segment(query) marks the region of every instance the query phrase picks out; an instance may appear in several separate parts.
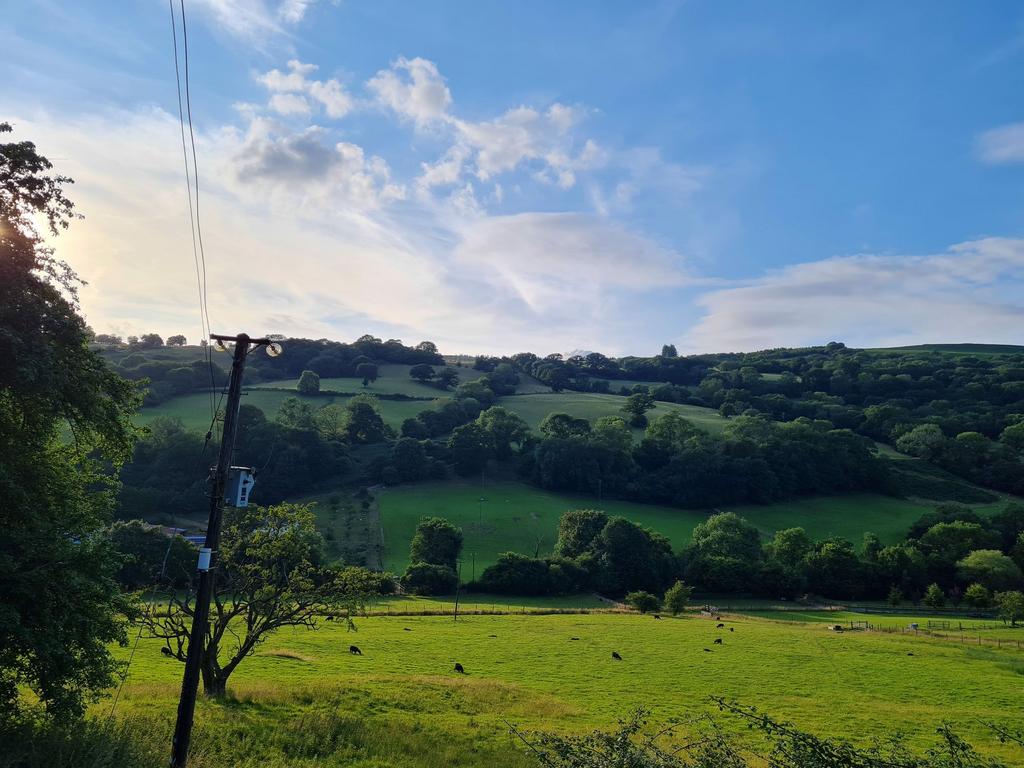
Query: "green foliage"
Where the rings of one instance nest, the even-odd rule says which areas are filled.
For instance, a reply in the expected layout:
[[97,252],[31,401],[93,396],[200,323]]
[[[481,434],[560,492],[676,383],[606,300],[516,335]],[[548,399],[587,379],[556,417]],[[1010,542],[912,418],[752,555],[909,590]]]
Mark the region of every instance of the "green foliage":
[[891,586],[887,595],[886,602],[893,607],[897,607],[904,601],[905,597],[901,589],[895,586]]
[[110,529],[110,536],[119,552],[126,556],[116,576],[118,583],[129,590],[136,590],[163,584],[179,587],[187,586],[195,569],[197,550],[192,544],[180,536],[166,534],[159,529],[145,524],[140,520],[116,522]]
[[1010,621],[1013,626],[1016,626],[1017,622],[1024,620],[1024,592],[1017,590],[1000,592],[994,595],[994,602],[998,609],[1000,617],[1005,621]]
[[625,403],[622,407],[622,411],[629,416],[629,422],[632,426],[639,427],[647,426],[646,412],[654,408],[655,404],[654,399],[647,393],[636,393],[628,396]]
[[421,519],[410,545],[410,563],[423,563],[446,566],[454,571],[464,542],[462,531],[443,518],[433,517],[426,517]]
[[936,583],[931,583],[926,590],[922,602],[927,606],[933,608],[940,608],[944,606],[946,602],[946,598],[940,586]]
[[[539,426],[540,433],[546,437],[551,438],[566,439],[574,437],[584,437],[591,432],[591,423],[583,418],[574,417],[566,413],[554,412],[544,417]],[[631,447],[632,441],[631,438],[627,447]]]
[[423,364],[418,364],[410,368],[409,373],[410,377],[422,383],[426,383],[435,377],[435,372],[433,367],[425,363]]
[[480,414],[477,418],[476,423],[490,439],[492,452],[497,459],[504,460],[511,457],[513,444],[520,445],[525,441],[529,431],[525,422],[517,415],[499,406],[492,406]]
[[[123,615],[131,610],[113,578],[121,562],[105,532],[113,506],[114,479],[108,470],[119,467],[129,457],[135,432],[130,420],[140,401],[135,386],[115,375],[89,346],[90,332],[76,310],[76,277],[64,263],[57,261],[36,230],[34,219],[44,220],[53,236],[69,225],[74,207],[61,191],[70,178],[48,174],[52,166],[29,142],[0,143],[0,360],[0,527],[0,720],[15,716],[23,703],[18,690],[30,690],[52,716],[74,716],[82,711],[85,703],[111,684],[116,667],[107,645],[125,640]],[[12,129],[0,122],[0,134]]]
[[454,429],[448,441],[448,446],[455,471],[462,475],[470,475],[478,472],[485,467],[487,461],[493,452],[493,442],[489,433],[479,423],[469,423]]
[[645,591],[640,590],[627,593],[623,601],[641,613],[647,613],[657,611],[661,606],[661,602],[656,595],[650,593]]
[[663,601],[664,610],[674,616],[684,613],[692,597],[694,591],[693,587],[686,585],[682,580],[677,580],[665,593]]
[[586,509],[568,511],[561,516],[558,526],[558,535],[554,550],[556,554],[569,558],[576,558],[593,548],[595,540],[608,522],[608,515],[602,511]]
[[986,608],[990,606],[992,601],[992,596],[988,589],[981,584],[976,583],[972,583],[965,590],[963,596],[964,602],[970,606],[976,608]]
[[[284,627],[316,628],[318,619],[328,613],[339,613],[347,619],[361,609],[375,582],[369,575],[361,579],[354,571],[322,567],[323,540],[315,527],[315,520],[309,505],[283,504],[270,507],[225,508],[221,547],[216,558],[217,579],[201,669],[204,691],[209,696],[225,696],[227,681],[236,668],[276,631]],[[150,636],[162,639],[173,657],[184,662],[195,610],[194,594],[175,591],[167,594],[167,611],[144,615],[143,623]]]
[[401,578],[401,582],[404,589],[409,594],[429,596],[434,595],[446,595],[455,592],[458,584],[458,574],[452,566],[420,562],[413,562],[408,567]]
[[984,549],[973,551],[957,563],[957,574],[963,582],[977,582],[994,591],[1010,589],[1021,585],[1022,577],[1021,570],[1011,558],[998,550]]
[[305,370],[302,373],[297,384],[297,390],[300,394],[307,395],[314,395],[320,393],[320,376],[315,372],[311,370]]
[[362,379],[362,385],[365,387],[377,379],[379,375],[379,370],[376,364],[369,362],[365,362],[357,365],[355,371],[356,377]]

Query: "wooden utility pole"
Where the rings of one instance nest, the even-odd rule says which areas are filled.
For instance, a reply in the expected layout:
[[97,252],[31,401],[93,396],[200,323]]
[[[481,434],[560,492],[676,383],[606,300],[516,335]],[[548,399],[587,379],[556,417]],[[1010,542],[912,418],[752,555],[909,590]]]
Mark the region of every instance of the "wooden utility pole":
[[245,333],[234,336],[210,335],[217,342],[234,342],[235,347],[224,415],[222,438],[211,490],[209,517],[204,547],[200,551],[198,566],[198,587],[173,740],[171,764],[172,768],[182,768],[186,766],[209,619],[209,609],[214,585],[226,483],[231,465],[237,431],[237,419],[246,358],[250,348],[266,345],[273,355],[279,354],[279,348],[268,339],[251,340]]

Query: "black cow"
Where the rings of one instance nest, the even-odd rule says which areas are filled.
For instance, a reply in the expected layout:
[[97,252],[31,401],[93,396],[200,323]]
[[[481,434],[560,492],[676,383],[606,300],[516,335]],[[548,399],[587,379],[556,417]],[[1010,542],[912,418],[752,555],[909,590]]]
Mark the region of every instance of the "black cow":
[[350,654],[355,655],[362,655],[360,648],[354,645],[350,645],[349,650]]
[[719,644],[720,646],[723,642],[721,638],[718,638],[714,640],[714,644]]
[[661,616],[658,614],[654,614],[653,617],[654,619],[659,620],[661,619]]
[[729,629],[730,632],[733,632],[735,628],[731,627]]
[[165,646],[160,648],[160,652],[165,656],[170,657],[174,656],[171,650]]
[[465,674],[465,670],[462,664],[457,662],[456,662],[454,666],[454,670],[456,673]]
[[724,623],[718,623],[717,626],[717,628],[724,628]]
[[623,659],[622,658],[618,652],[614,651],[613,651],[611,655],[613,659],[621,661]]
[[703,651],[706,652],[712,652],[711,649],[703,648]]

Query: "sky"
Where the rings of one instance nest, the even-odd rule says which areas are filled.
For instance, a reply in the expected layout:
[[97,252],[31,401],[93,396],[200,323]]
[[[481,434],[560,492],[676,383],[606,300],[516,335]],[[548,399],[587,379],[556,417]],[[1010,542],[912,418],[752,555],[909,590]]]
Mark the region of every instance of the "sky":
[[[208,308],[213,330],[351,340],[365,333],[415,343],[429,338],[450,354],[578,351],[645,355],[673,342],[681,354],[845,342],[852,347],[961,342],[1024,343],[1024,6],[1018,2],[897,2],[679,2],[295,0],[184,0]],[[96,332],[183,334],[193,343],[202,335],[176,80],[171,13],[167,0],[26,0],[6,5],[0,20],[0,115],[76,182],[70,193],[84,217],[53,244],[84,280],[81,308]],[[173,0],[181,78],[184,74],[180,0]]]

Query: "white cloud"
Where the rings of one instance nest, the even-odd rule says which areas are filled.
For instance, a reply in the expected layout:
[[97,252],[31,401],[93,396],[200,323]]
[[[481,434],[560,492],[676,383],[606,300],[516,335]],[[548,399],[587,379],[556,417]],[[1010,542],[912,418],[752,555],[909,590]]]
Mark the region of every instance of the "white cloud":
[[1024,315],[1024,239],[987,238],[956,245],[944,253],[924,256],[859,255],[833,258],[790,266],[740,286],[712,292],[697,300],[707,313],[682,341],[687,350],[700,352],[749,350],[823,343],[836,339],[855,346],[886,346],[913,343],[979,341],[1018,343]]
[[268,103],[269,108],[276,113],[287,116],[290,115],[311,115],[312,109],[308,101],[302,95],[291,93],[275,93],[271,97]]
[[525,213],[508,216],[494,216],[477,219],[464,228],[462,240],[454,252],[456,262],[475,271],[481,279],[516,299],[532,312],[540,314],[566,312],[589,315],[600,312],[614,294],[640,292],[684,285],[690,282],[679,255],[642,236],[594,217],[573,213]]
[[452,101],[450,92],[434,63],[422,58],[407,59],[402,57],[393,63],[390,69],[381,70],[367,82],[367,86],[374,94],[378,102],[404,118],[411,119],[420,127],[448,119],[447,111]]
[[264,118],[256,118],[251,123],[244,139],[231,154],[234,175],[242,185],[255,185],[261,192],[268,192],[277,203],[302,208],[314,207],[307,212],[313,214],[346,206],[368,209],[404,197],[404,188],[391,182],[388,164],[378,156],[366,157],[362,147],[344,141],[330,145],[323,129],[314,126],[299,132],[291,132]]
[[219,27],[233,36],[251,42],[262,42],[269,38],[286,34],[285,25],[295,25],[301,22],[309,8],[315,5],[316,0],[282,0],[278,3],[267,2],[267,0],[194,0],[193,4],[214,21]]
[[338,80],[334,79],[323,81],[313,80],[308,77],[318,69],[317,65],[306,64],[294,59],[287,62],[287,71],[274,69],[257,76],[257,80],[272,93],[268,106],[280,114],[308,114],[312,111],[306,97],[321,105],[327,115],[335,119],[342,118],[352,110],[354,102]]
[[979,135],[976,142],[976,148],[981,159],[986,163],[999,164],[1024,163],[1024,122],[1020,122],[1003,126],[989,130]]

